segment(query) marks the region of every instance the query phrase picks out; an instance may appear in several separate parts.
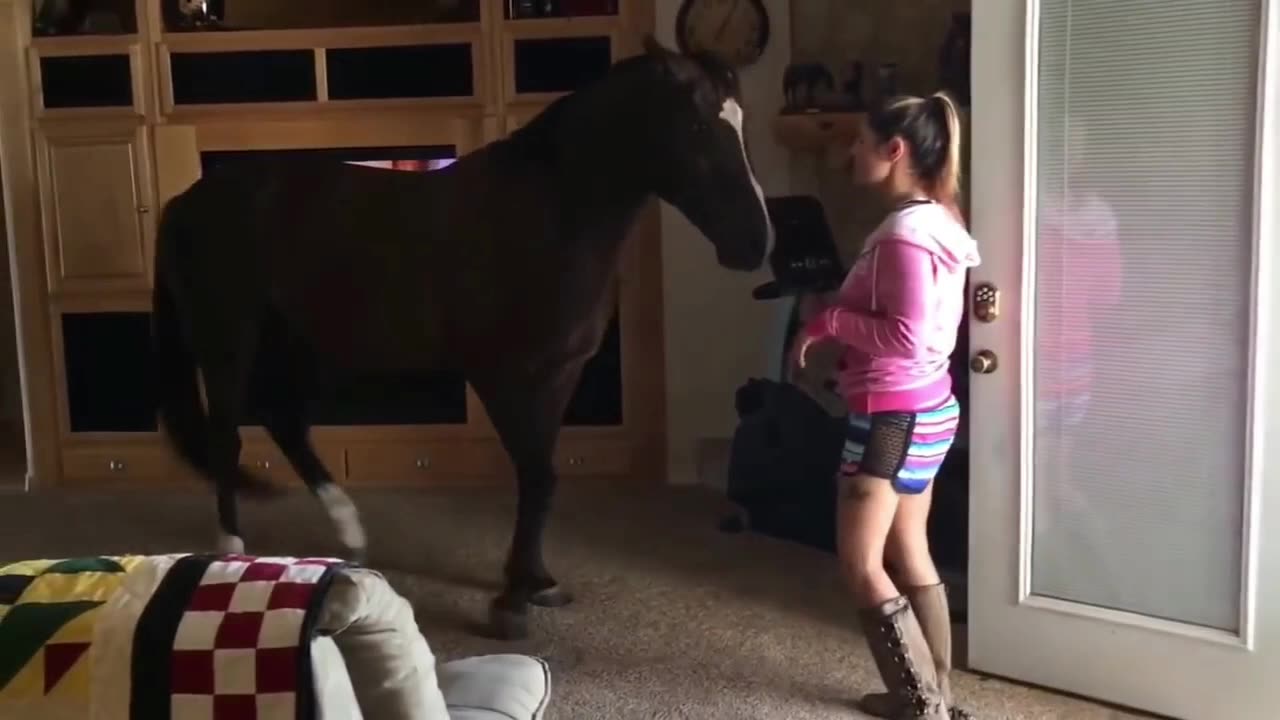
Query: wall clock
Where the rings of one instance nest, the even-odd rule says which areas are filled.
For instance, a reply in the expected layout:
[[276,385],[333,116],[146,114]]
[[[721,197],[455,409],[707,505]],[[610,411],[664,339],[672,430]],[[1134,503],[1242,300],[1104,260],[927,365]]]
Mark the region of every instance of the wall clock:
[[705,52],[715,55],[736,68],[747,66],[759,60],[769,40],[770,28],[768,13],[762,0],[683,0],[676,17],[676,39],[681,52]]

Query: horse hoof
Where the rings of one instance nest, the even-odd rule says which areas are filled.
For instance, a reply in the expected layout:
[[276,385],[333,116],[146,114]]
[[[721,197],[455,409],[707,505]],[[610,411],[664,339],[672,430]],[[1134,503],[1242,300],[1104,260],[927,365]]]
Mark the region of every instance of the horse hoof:
[[529,626],[528,613],[524,611],[519,611],[501,607],[496,603],[490,606],[490,633],[497,639],[507,641],[517,641],[526,639],[529,635]]
[[367,566],[368,562],[368,551],[366,547],[358,547],[354,548],[348,548],[346,552],[348,562],[355,565],[362,566]]
[[238,536],[224,533],[219,533],[216,545],[216,549],[219,554],[242,555],[245,553],[245,545],[243,539]]
[[543,608],[557,608],[566,606],[572,603],[574,600],[572,593],[564,589],[557,583],[541,590],[537,591],[530,596],[529,603],[535,606]]

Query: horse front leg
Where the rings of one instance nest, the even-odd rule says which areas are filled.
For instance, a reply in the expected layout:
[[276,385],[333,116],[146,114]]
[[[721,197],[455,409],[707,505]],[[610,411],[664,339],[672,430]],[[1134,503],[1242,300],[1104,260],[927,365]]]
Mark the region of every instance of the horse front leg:
[[559,607],[571,603],[572,597],[546,569],[543,550],[544,538],[558,481],[552,460],[563,414],[581,373],[582,363],[576,362],[533,382],[526,378],[512,378],[505,382],[475,382],[475,387],[516,470],[518,495],[515,524],[505,569],[505,588],[493,601],[490,608],[491,631],[500,638],[511,640],[522,639],[528,635],[528,606]]
[[543,542],[554,496],[557,479],[551,460],[552,444],[543,450],[513,458],[517,469],[518,494],[515,525],[504,570],[505,584],[503,591],[492,602],[490,608],[490,629],[496,637],[506,640],[521,640],[528,636],[528,606],[559,607],[571,603],[572,597],[547,570],[544,559]]
[[544,560],[543,543],[558,480],[552,461],[553,444],[546,451],[517,464],[518,499],[515,526],[504,574],[508,589],[515,588],[527,596],[527,603],[541,607],[561,607],[572,603],[572,595],[555,580],[546,568]]

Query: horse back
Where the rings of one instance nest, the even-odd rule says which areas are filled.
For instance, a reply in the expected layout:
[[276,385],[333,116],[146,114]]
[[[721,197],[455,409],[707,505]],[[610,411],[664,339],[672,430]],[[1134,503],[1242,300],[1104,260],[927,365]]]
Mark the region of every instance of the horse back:
[[163,234],[157,248],[157,269],[205,332],[233,333],[264,313],[276,313],[298,340],[337,365],[351,368],[476,366],[483,363],[543,363],[567,352],[579,353],[596,343],[605,323],[599,300],[610,278],[603,278],[588,249],[573,244],[564,202],[544,176],[481,150],[442,170],[420,175],[330,162],[270,162],[212,172],[175,199],[167,210],[177,231]]

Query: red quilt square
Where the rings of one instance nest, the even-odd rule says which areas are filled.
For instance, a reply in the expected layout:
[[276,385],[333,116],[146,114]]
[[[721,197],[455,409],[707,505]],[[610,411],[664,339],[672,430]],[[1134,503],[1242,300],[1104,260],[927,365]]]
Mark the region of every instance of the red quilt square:
[[213,720],[257,720],[256,699],[255,695],[216,695],[213,701]]
[[273,586],[267,609],[271,610],[278,609],[307,609],[316,585],[312,583],[302,583],[280,582]]
[[212,651],[204,650],[174,650],[171,656],[171,692],[177,694],[208,695],[214,693],[214,664]]
[[286,564],[275,562],[259,561],[255,561],[246,568],[240,579],[240,582],[259,581],[272,581],[279,580],[287,567]]
[[297,690],[298,661],[297,648],[293,647],[260,649],[256,652],[256,687],[258,692],[262,694],[293,692]]
[[229,613],[224,616],[215,637],[215,648],[222,649],[256,648],[264,616],[259,612],[247,612],[245,613]]
[[216,584],[201,585],[196,588],[192,595],[188,610],[193,611],[224,611],[230,606],[230,602],[235,589],[235,583],[214,583]]

